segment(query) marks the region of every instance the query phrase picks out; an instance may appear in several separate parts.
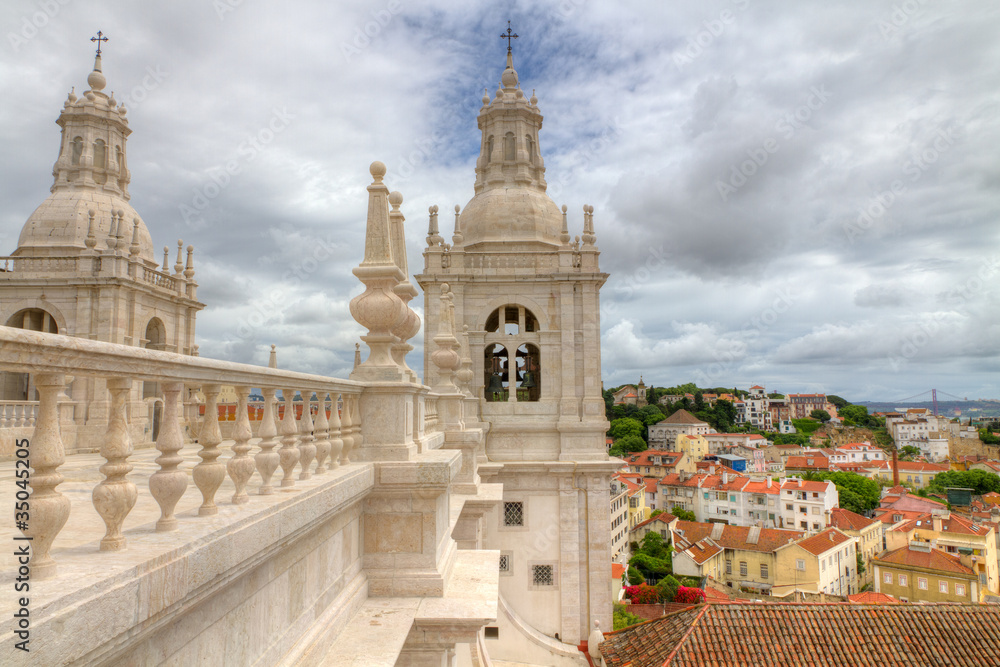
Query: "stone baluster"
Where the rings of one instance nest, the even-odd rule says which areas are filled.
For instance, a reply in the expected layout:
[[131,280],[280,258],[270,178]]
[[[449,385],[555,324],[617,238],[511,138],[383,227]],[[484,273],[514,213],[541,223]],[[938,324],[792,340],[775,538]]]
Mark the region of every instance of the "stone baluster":
[[15,427],[23,427],[25,422],[24,419],[24,404],[15,404],[13,407],[13,421]]
[[0,402],[0,428],[4,428],[7,427],[7,416],[6,418],[7,410],[7,406]]
[[22,533],[31,541],[31,577],[37,580],[55,577],[57,569],[56,563],[49,553],[52,543],[67,522],[70,512],[70,500],[55,488],[64,480],[58,469],[65,461],[64,447],[60,431],[57,398],[65,385],[65,376],[61,374],[37,374],[34,379],[36,388],[40,396],[39,416],[30,440],[30,462],[32,470],[29,483],[31,488],[30,513],[25,524],[17,524]]
[[180,422],[180,396],[184,384],[177,382],[163,384],[164,402],[164,413],[155,447],[162,453],[155,461],[160,467],[149,479],[150,492],[161,508],[161,516],[156,525],[156,531],[170,531],[177,528],[178,522],[174,514],[174,508],[188,487],[187,472],[178,469],[178,465],[183,462],[183,458],[179,453],[183,446],[183,438]]
[[28,410],[29,416],[27,426],[31,427],[33,428],[36,422],[36,417],[37,405],[32,404],[28,406]]
[[308,390],[300,390],[303,409],[299,424],[300,441],[299,446],[301,471],[299,476],[300,480],[310,479],[312,475],[309,469],[316,455],[316,447],[314,443],[314,426],[311,411],[311,398],[312,392]]
[[335,393],[330,394],[331,402],[328,437],[330,445],[330,461],[329,468],[335,468],[340,465],[341,455],[344,448],[344,442],[341,438],[341,433],[342,425],[338,405],[339,394]]
[[134,467],[128,463],[128,457],[134,452],[129,430],[127,407],[132,381],[128,378],[109,378],[106,383],[111,395],[111,406],[107,431],[100,452],[107,462],[99,468],[105,478],[94,490],[92,496],[94,507],[107,525],[106,534],[100,543],[100,551],[117,551],[125,548],[126,540],[122,533],[123,522],[137,501],[137,487],[125,477]]
[[350,406],[351,398],[349,394],[342,394],[343,407],[341,435],[343,445],[342,452],[340,460],[341,464],[345,465],[350,463],[349,455],[354,446],[353,427],[353,423]]
[[279,451],[280,463],[284,475],[281,481],[281,487],[293,487],[295,483],[293,470],[300,458],[300,452],[296,445],[298,438],[298,430],[295,416],[293,399],[294,391],[290,389],[282,389],[285,413],[281,423],[282,446]]
[[199,515],[204,516],[218,514],[218,508],[213,497],[226,477],[226,466],[217,460],[221,453],[217,446],[222,442],[221,432],[218,422],[218,397],[221,387],[217,384],[208,384],[201,387],[205,397],[205,414],[202,422],[198,440],[201,449],[198,454],[202,461],[195,466],[192,472],[194,482],[203,495],[203,502],[199,509]]
[[234,481],[235,490],[232,500],[233,504],[243,504],[249,502],[249,497],[246,491],[246,486],[254,471],[254,460],[250,458],[249,453],[251,448],[249,441],[252,436],[248,412],[248,399],[251,387],[247,386],[235,386],[235,390],[238,399],[236,420],[232,436],[234,441],[233,450],[234,456],[228,460],[226,468],[230,477]]
[[360,413],[360,395],[353,395],[351,403],[352,434],[353,442],[352,448],[355,452],[361,447],[363,442],[362,427]]
[[331,448],[331,444],[329,438],[329,423],[326,412],[326,399],[327,395],[325,391],[317,392],[318,406],[318,411],[314,426],[315,431],[316,465],[315,474],[324,474],[327,470],[326,461],[330,454]]
[[265,399],[265,404],[261,423],[258,434],[261,439],[259,443],[260,450],[254,457],[256,467],[262,478],[262,485],[258,491],[259,495],[268,495],[274,493],[274,488],[271,482],[271,477],[278,467],[280,460],[280,455],[272,450],[278,444],[275,437],[277,433],[275,421],[275,388],[262,388],[262,393]]

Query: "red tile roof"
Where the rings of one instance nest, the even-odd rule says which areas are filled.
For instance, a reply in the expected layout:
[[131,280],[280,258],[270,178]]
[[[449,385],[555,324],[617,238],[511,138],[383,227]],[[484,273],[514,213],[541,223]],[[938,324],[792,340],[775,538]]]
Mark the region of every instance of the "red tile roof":
[[[927,513],[922,511],[900,510],[889,508],[876,508],[874,511],[876,516],[873,518],[887,525],[891,525],[901,521],[913,519]],[[893,518],[898,515],[902,517],[897,520]]]
[[645,526],[652,524],[654,522],[661,522],[668,525],[677,518],[668,512],[663,512],[656,516],[641,522],[634,527],[633,530]]
[[621,580],[622,577],[625,571],[625,566],[621,564],[617,563],[612,563],[612,580]]
[[[990,532],[992,525],[977,524],[954,513],[950,513],[948,518],[941,518],[941,528],[943,532],[981,536],[985,536]],[[933,514],[925,513],[892,530],[907,532],[920,529],[933,530],[934,520]]]
[[699,540],[699,541],[682,550],[687,554],[698,564],[702,564],[718,554],[723,552],[723,549],[714,543],[710,538]]
[[[725,524],[702,523],[685,521],[678,521],[673,531],[683,534],[683,539],[688,543],[694,543],[711,536],[714,543],[724,548],[752,550],[769,553],[774,551],[778,548],[802,537],[805,533],[801,531],[729,525]],[[756,543],[751,543],[747,541],[752,529],[759,532]]]
[[892,595],[870,591],[848,595],[848,601],[855,604],[874,604],[878,605],[885,604],[899,604],[899,601]]
[[781,486],[782,490],[798,490],[812,492],[824,492],[828,491],[831,485],[835,487],[832,482],[826,481],[796,480],[787,480]]
[[848,604],[732,603],[698,605],[610,634],[599,647],[608,667],[641,667],[785,665],[882,665],[889,666],[932,665],[977,666],[1000,663],[1000,606],[943,604],[870,606]]
[[797,542],[797,545],[814,555],[818,556],[852,539],[852,538],[839,530],[835,528],[829,528],[815,535]]
[[829,470],[830,466],[829,457],[818,455],[802,455],[800,456],[789,456],[785,463],[785,469]]
[[831,514],[830,525],[839,529],[844,530],[862,531],[874,524],[880,523],[877,520],[868,518],[848,510],[839,507],[832,509]]
[[963,565],[958,557],[936,549],[930,549],[926,551],[911,549],[908,545],[873,557],[872,560],[882,563],[929,569],[944,572],[962,574],[971,577],[975,577],[973,570]]

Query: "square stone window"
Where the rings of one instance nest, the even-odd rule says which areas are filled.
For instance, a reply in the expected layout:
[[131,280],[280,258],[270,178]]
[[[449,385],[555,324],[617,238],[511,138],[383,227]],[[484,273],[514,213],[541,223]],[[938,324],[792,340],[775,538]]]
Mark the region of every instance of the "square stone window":
[[522,502],[504,502],[504,526],[511,526],[524,527],[524,514]]

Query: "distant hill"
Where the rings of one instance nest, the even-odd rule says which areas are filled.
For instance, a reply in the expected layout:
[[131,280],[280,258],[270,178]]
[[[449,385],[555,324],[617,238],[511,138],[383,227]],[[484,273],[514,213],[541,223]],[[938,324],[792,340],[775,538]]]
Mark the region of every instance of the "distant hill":
[[[1000,400],[992,399],[991,400],[947,401],[938,401],[938,414],[951,417],[973,418],[993,416],[1000,416]],[[897,408],[924,408],[933,410],[933,405],[931,401],[906,403],[898,403],[878,401],[857,402],[857,404],[868,408],[869,413],[891,411]]]

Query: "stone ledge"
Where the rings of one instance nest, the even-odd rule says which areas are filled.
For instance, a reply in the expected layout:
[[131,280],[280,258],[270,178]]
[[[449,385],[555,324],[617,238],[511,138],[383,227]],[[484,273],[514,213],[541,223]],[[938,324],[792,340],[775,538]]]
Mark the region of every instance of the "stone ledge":
[[[332,477],[318,476],[299,485],[294,492],[254,497],[262,506],[247,512],[248,505],[220,505],[218,515],[185,521],[197,511],[181,513],[181,530],[157,534],[154,522],[125,531],[130,547],[123,552],[99,552],[95,542],[61,551],[57,556],[59,571],[57,578],[31,583],[32,662],[36,664],[61,664],[80,659],[100,661],[102,655],[167,622],[171,606],[196,604],[281,551],[283,547],[325,519],[342,512],[368,495],[374,484],[374,468],[369,464],[355,464],[332,471]],[[0,664],[16,664],[11,631],[0,635]],[[13,572],[0,574],[2,584],[13,587]],[[11,613],[13,597],[6,598],[1,612]]]

